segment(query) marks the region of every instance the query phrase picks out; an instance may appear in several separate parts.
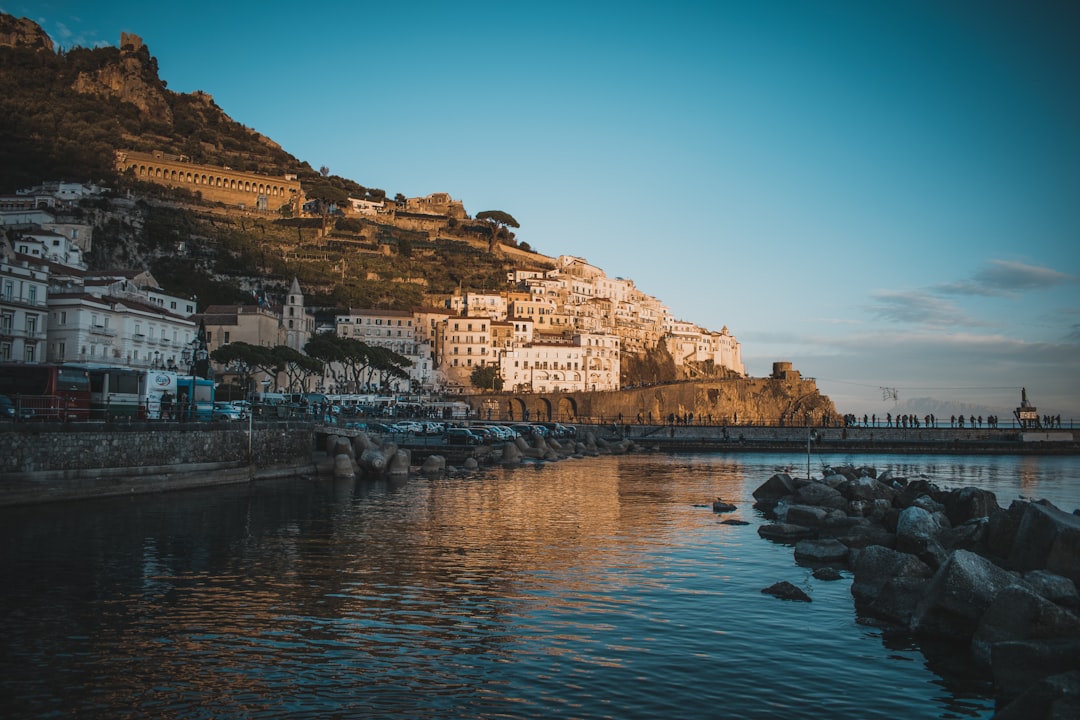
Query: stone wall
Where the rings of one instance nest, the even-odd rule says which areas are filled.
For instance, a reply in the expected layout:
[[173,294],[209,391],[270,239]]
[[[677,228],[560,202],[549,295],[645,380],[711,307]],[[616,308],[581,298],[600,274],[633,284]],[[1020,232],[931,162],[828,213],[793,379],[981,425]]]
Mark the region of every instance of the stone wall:
[[57,424],[27,423],[0,428],[0,505],[161,490],[244,481],[265,474],[308,466],[312,463],[313,434],[309,423],[276,423],[253,426],[250,464],[247,424],[95,424],[87,423]]
[[482,395],[466,398],[479,418],[486,419],[490,409],[492,419],[520,421],[524,418],[524,411],[529,410],[529,420],[611,422],[620,419],[628,423],[641,422],[664,423],[673,415],[680,419],[693,414],[696,422],[738,424],[803,425],[808,419],[815,425],[836,417],[835,407],[829,398],[820,394],[814,380],[796,376],[780,378],[746,378],[661,384],[612,392]]
[[303,201],[303,191],[298,180],[230,170],[225,168],[188,162],[160,153],[148,153],[125,150],[117,152],[116,167],[119,172],[129,172],[135,180],[186,189],[201,195],[204,200],[232,205],[242,205],[248,209],[257,209],[260,197],[265,198],[266,210],[276,212],[282,205],[291,204],[297,211]]

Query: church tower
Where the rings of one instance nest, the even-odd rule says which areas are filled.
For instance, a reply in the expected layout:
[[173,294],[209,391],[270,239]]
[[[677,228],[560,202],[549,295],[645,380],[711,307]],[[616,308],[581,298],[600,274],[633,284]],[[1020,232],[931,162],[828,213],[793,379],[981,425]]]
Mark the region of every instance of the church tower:
[[313,320],[309,317],[304,304],[304,296],[297,279],[295,276],[286,297],[286,301],[282,309],[282,326],[285,333],[285,344],[289,347],[301,352],[310,338],[313,326]]

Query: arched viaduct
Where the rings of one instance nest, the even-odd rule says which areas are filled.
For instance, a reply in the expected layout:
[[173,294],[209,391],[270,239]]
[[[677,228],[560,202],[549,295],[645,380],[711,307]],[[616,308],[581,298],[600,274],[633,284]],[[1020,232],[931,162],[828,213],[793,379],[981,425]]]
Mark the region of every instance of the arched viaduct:
[[125,150],[117,152],[116,169],[122,173],[130,172],[134,179],[173,187],[182,188],[201,194],[204,200],[242,206],[246,208],[275,211],[283,205],[293,203],[297,209],[303,200],[300,181],[284,177],[274,177],[231,170],[225,168],[186,162],[163,153],[149,153]]

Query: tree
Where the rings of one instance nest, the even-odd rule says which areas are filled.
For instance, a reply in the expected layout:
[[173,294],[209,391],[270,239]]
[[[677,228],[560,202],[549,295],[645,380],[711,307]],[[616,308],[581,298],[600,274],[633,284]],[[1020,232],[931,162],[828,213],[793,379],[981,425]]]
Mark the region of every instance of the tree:
[[285,372],[287,385],[290,391],[302,390],[308,377],[322,372],[324,365],[322,361],[304,354],[288,346],[278,345],[271,349],[271,353],[280,371]]
[[519,224],[513,216],[501,210],[491,210],[479,212],[475,217],[478,220],[484,221],[488,226],[491,232],[491,236],[488,249],[489,253],[494,253],[500,241],[500,236],[504,236],[509,239],[510,233],[507,227],[520,228]]
[[503,379],[500,374],[498,365],[485,365],[476,367],[470,375],[470,382],[472,386],[480,390],[492,390],[497,392],[503,390]]
[[236,374],[238,384],[248,393],[253,389],[252,382],[256,373],[262,372],[276,378],[277,370],[277,364],[269,348],[249,344],[241,341],[237,341],[221,346],[210,353],[210,358],[225,367],[226,372]]
[[339,208],[345,206],[348,202],[348,193],[344,190],[328,183],[322,182],[304,190],[309,198],[318,202],[318,207],[322,222],[322,234],[324,237],[327,231],[328,218],[332,208]]

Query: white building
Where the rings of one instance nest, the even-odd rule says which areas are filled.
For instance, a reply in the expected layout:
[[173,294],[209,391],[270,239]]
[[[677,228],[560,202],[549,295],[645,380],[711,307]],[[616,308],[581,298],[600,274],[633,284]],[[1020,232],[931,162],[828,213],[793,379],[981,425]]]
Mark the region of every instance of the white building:
[[46,301],[48,293],[48,265],[33,257],[15,254],[6,250],[0,253],[0,361],[40,362],[45,354],[46,333],[48,316]]
[[619,375],[621,367],[619,338],[613,335],[575,335],[571,342],[536,343],[517,347],[501,357],[500,370],[505,389],[517,392],[535,392],[540,393],[602,391],[618,390],[620,386]]
[[[407,370],[410,378],[406,386],[398,385],[397,390],[404,391],[431,390],[435,384],[432,350],[426,330],[418,318],[410,311],[350,308],[349,313],[336,316],[336,331],[339,336],[355,339],[370,346],[386,348],[408,359],[412,364]],[[342,377],[340,369],[331,369],[338,377]],[[362,390],[350,388],[349,392]]]

